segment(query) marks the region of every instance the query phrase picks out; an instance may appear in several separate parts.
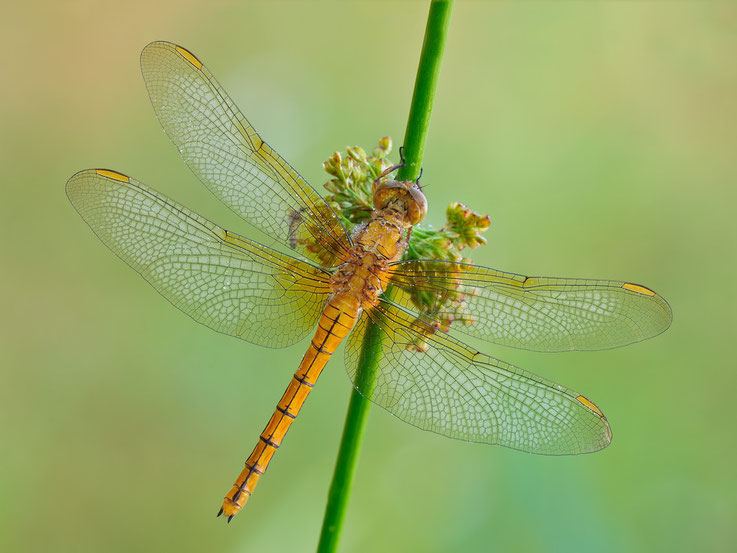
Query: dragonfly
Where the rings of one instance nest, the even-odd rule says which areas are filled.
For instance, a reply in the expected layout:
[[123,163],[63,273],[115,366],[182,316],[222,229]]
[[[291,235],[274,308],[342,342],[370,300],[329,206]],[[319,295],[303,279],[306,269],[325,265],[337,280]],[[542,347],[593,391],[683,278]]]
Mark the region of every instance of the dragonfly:
[[[560,455],[591,453],[609,445],[612,435],[607,418],[592,400],[572,390],[483,353],[461,341],[459,333],[504,346],[550,352],[612,348],[647,339],[668,329],[673,315],[667,301],[648,287],[624,281],[524,276],[475,265],[436,260],[403,259],[411,229],[424,218],[429,204],[418,183],[392,180],[387,172],[373,183],[373,211],[367,221],[348,234],[338,214],[255,130],[205,65],[191,51],[170,42],[152,42],[141,54],[142,73],[157,118],[191,170],[218,199],[273,242],[268,246],[221,227],[122,172],[106,169],[87,169],[72,176],[65,187],[72,204],[99,239],[179,309],[204,326],[260,346],[282,349],[314,334],[302,360],[218,513],[231,520],[244,506],[338,345],[346,340],[345,365],[356,390],[403,421],[422,429],[465,441],[494,444],[537,454]],[[464,299],[475,324],[446,329],[412,300],[418,292],[441,298],[460,286],[474,291]],[[377,361],[373,378],[364,378],[360,369],[361,352],[371,351]]]

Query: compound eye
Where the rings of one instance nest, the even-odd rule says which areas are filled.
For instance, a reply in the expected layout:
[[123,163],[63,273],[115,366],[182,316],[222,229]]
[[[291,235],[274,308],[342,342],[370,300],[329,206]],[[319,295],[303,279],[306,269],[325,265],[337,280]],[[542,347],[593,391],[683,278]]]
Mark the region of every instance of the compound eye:
[[414,187],[409,189],[409,192],[413,201],[410,207],[410,221],[413,226],[424,219],[427,213],[427,202],[426,198],[419,188]]

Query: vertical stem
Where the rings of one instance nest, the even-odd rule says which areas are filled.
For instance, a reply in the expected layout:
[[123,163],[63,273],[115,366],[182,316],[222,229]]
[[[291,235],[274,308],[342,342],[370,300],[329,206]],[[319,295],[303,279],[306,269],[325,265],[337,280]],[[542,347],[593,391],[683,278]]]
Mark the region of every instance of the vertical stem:
[[[354,388],[352,391],[332,482],[329,491],[327,504],[317,553],[332,553],[336,551],[345,514],[365,428],[370,402]],[[374,371],[379,362],[381,341],[380,330],[378,326],[370,324],[367,329],[362,349],[359,358],[355,385],[370,395],[374,380]]]
[[[359,358],[355,386],[352,392],[325,513],[318,549],[318,553],[332,553],[336,551],[358,458],[370,404],[367,398],[371,396],[377,367],[381,357],[382,332],[377,325],[369,323]],[[401,180],[414,180],[418,178],[423,157],[431,113],[453,4],[453,0],[432,0],[429,12],[424,39],[404,141],[404,152],[405,166],[399,170],[397,178]],[[391,297],[392,289],[387,289],[384,297]]]
[[416,78],[414,91],[404,139],[404,150],[405,166],[398,171],[397,176],[398,180],[414,180],[419,178],[429,126],[430,119],[440,71],[440,67],[446,40],[453,0],[432,0],[430,8],[422,50]]

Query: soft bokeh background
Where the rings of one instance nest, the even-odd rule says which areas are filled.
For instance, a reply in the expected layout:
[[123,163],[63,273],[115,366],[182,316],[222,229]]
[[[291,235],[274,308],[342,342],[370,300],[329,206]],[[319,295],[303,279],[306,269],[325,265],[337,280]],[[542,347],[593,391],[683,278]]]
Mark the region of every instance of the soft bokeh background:
[[[244,513],[228,527],[214,515],[307,345],[270,351],[212,332],[171,307],[97,240],[69,204],[64,193],[65,179],[81,168],[105,166],[133,175],[230,229],[249,229],[209,194],[180,160],[153,115],[138,68],[138,54],[148,41],[168,38],[201,56],[264,136],[318,188],[325,179],[320,161],[347,144],[371,146],[386,133],[401,142],[424,28],[426,3],[170,2],[38,2],[4,7],[0,27],[3,67],[0,103],[1,232],[0,292],[0,428],[0,551],[91,551],[314,551],[350,389],[337,354]],[[736,185],[737,9],[731,3],[458,3],[455,10],[424,165],[432,222],[440,224],[446,204],[456,199],[492,216],[489,244],[475,255],[478,263],[529,274],[629,279],[655,288],[669,300],[676,316],[671,330],[656,339],[614,351],[549,355],[484,346],[484,350],[564,383],[594,399],[608,415],[615,434],[611,447],[595,455],[550,458],[450,440],[406,426],[380,409],[372,410],[341,546],[341,551],[722,551],[736,547],[735,430]]]

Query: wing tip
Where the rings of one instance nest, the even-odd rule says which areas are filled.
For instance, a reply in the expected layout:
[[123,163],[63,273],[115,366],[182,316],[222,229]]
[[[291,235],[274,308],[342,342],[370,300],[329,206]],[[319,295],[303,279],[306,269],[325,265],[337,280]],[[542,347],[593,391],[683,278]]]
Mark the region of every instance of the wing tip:
[[641,297],[647,301],[651,301],[659,311],[659,316],[657,320],[657,324],[653,323],[652,330],[645,335],[640,341],[654,337],[664,332],[671,326],[673,319],[673,311],[668,301],[662,296],[653,290],[643,285],[630,282],[625,282],[621,284],[621,288],[626,291]]
[[98,168],[86,169],[79,171],[70,177],[66,183],[65,190],[68,198],[73,205],[77,206],[77,200],[85,187],[84,182],[91,178],[96,178],[100,177],[111,180],[124,183],[131,183],[131,177],[114,170]]
[[176,54],[198,69],[202,68],[204,64],[189,50],[175,43],[167,41],[153,41],[146,45],[141,52],[141,62],[145,63],[147,59],[150,55],[154,55],[154,51],[162,49],[165,50],[172,54]]
[[602,450],[606,448],[611,444],[612,438],[612,430],[607,418],[597,405],[583,395],[579,395],[574,399],[599,418],[599,422],[602,426],[599,438],[597,441],[591,443],[591,447],[588,447],[581,450],[580,453],[594,453]]
[[177,46],[173,43],[168,41],[158,40],[149,43],[142,49],[141,53],[141,57],[142,61],[149,53],[158,49],[163,49],[172,50]]

